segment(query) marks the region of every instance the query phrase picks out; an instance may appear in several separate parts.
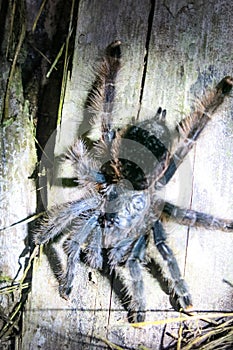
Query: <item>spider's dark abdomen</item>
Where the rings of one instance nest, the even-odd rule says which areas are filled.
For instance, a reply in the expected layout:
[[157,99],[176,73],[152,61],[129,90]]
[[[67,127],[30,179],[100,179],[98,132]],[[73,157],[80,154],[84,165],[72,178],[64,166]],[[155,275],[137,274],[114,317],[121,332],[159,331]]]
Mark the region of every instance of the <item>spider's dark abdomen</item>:
[[164,162],[169,153],[168,149],[170,148],[170,134],[168,129],[165,124],[165,122],[154,118],[154,119],[145,121],[137,125],[131,125],[123,135],[124,139],[126,156],[121,158],[122,167],[121,172],[124,178],[130,181],[130,182],[136,190],[142,190],[148,188],[151,183],[155,168],[158,164]]
[[[117,151],[118,155],[118,163],[113,165],[112,159],[108,161],[102,166],[101,170],[105,177],[107,183],[110,184],[115,183],[123,179],[128,181],[134,190],[143,190],[148,188],[155,177],[155,168],[159,169],[157,164],[161,164],[161,171],[162,171],[164,163],[169,153],[171,137],[164,119],[159,118],[161,114],[160,108],[158,114],[153,119],[144,121],[136,125],[130,125],[123,134]],[[118,173],[116,175],[116,168]]]
[[166,146],[156,135],[152,134],[153,130],[149,131],[140,126],[131,126],[127,131],[124,136],[124,138],[132,140],[137,142],[146,147],[146,149],[153,153],[153,154],[159,162],[162,158],[163,160],[164,155],[167,151],[167,147]]

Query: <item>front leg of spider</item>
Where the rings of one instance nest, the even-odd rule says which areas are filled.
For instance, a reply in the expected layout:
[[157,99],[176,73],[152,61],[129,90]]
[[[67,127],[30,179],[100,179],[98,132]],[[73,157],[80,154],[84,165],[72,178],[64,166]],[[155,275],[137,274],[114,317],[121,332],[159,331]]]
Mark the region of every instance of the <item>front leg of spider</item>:
[[216,87],[208,92],[200,99],[198,104],[190,116],[187,117],[182,120],[178,128],[182,140],[174,153],[169,159],[168,166],[161,180],[163,184],[168,183],[175,173],[177,169],[183,161],[186,156],[190,151],[193,147],[195,143],[199,138],[204,129],[211,119],[213,115],[217,109],[224,101],[226,97],[230,95],[233,85],[233,78],[230,76],[225,76],[219,83]]
[[159,220],[154,223],[152,230],[153,230],[153,235],[155,244],[159,252],[167,263],[168,268],[170,273],[171,279],[170,281],[172,294],[174,295],[174,301],[177,302],[177,307],[179,310],[181,306],[181,308],[186,309],[192,306],[191,296],[189,293],[188,288],[183,278],[182,278],[178,264],[171,249],[166,243],[166,234],[161,222]]

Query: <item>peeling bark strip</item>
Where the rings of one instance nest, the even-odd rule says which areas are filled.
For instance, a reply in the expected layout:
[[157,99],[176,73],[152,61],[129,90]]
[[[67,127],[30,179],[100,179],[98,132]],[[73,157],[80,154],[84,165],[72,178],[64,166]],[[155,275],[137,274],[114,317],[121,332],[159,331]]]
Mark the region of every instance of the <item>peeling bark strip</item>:
[[[203,2],[199,1],[193,3],[168,1],[143,2],[143,6],[134,1],[80,1],[73,64],[72,77],[68,81],[62,119],[63,125],[56,143],[55,154],[59,155],[74,143],[78,133],[83,134],[80,126],[83,116],[83,108],[93,80],[92,67],[96,67],[96,59],[110,42],[120,39],[124,48],[122,56],[123,66],[120,73],[122,77],[119,86],[119,93],[116,97],[119,106],[119,121],[138,116],[139,102],[141,102],[139,121],[153,116],[160,105],[168,110],[167,117],[172,127],[189,113],[190,98],[207,86],[213,86],[225,76],[232,73],[232,45],[233,25],[230,17],[233,10],[233,4],[228,1]],[[52,263],[57,262],[54,249],[46,255],[42,255],[33,275],[31,298],[24,315],[23,349],[53,348],[108,349],[104,338],[123,348],[137,349],[142,345],[152,350],[160,346],[164,326],[158,325],[134,329],[126,324],[127,313],[117,295],[121,295],[122,286],[119,280],[115,279],[109,283],[104,276],[80,264],[76,272],[74,288],[70,302],[62,301],[57,292],[57,282],[51,270]],[[229,111],[232,110],[232,102],[229,98],[227,109],[223,106],[208,126],[204,136],[195,147],[195,160],[192,156],[179,168],[180,172],[174,181],[178,186],[171,188],[167,194],[187,208],[191,202],[187,194],[192,190],[192,210],[210,212],[221,217],[233,217],[233,207],[231,190],[233,178],[231,166],[232,162],[232,124]],[[221,279],[232,280],[232,236],[222,233],[219,240],[219,232],[204,232],[190,229],[188,243],[186,247],[187,231],[180,226],[168,226],[169,238],[173,243],[181,271],[185,270],[185,277],[195,297],[192,303],[201,310],[232,310],[232,290],[229,284],[223,283]],[[146,284],[147,320],[163,320],[177,315],[171,310],[168,298],[161,290],[160,285],[145,273]],[[71,190],[54,187],[49,195],[50,203],[57,202],[65,196],[71,199],[74,194]],[[170,329],[168,325],[162,341],[167,345],[175,341],[169,337],[180,324],[172,325]],[[150,37],[148,40],[148,20],[153,5],[155,8]],[[147,66],[144,72],[145,47],[148,47]],[[189,191],[192,174],[188,171],[194,167],[193,186]],[[143,93],[140,92],[144,75]],[[89,280],[90,272],[94,278]],[[205,294],[205,298],[197,297]]]

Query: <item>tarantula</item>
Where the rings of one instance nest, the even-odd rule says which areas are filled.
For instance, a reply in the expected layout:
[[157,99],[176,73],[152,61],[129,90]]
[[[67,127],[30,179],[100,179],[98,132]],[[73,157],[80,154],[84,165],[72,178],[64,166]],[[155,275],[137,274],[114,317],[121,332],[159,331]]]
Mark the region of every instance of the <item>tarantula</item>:
[[150,256],[148,245],[153,242],[166,265],[169,275],[170,292],[176,299],[179,307],[186,309],[192,305],[191,297],[172,251],[166,241],[166,235],[162,222],[163,218],[171,218],[184,225],[199,226],[226,231],[233,231],[233,221],[221,219],[199,212],[182,208],[163,200],[159,196],[161,188],[167,184],[193,146],[214,112],[229,94],[233,85],[233,78],[229,76],[224,77],[216,87],[204,95],[190,115],[181,121],[178,127],[179,138],[175,151],[171,151],[174,143],[166,125],[166,110],[159,108],[154,118],[135,123],[133,122],[123,128],[114,127],[113,112],[117,73],[121,67],[121,41],[115,41],[107,47],[104,57],[97,70],[96,78],[87,100],[93,124],[100,123],[101,137],[89,147],[83,139],[79,139],[67,153],[66,158],[73,163],[79,188],[82,192],[81,198],[52,208],[41,224],[35,235],[35,244],[46,244],[68,230],[68,237],[63,244],[67,257],[67,268],[60,281],[59,293],[66,300],[71,292],[76,263],[80,260],[80,253],[85,251],[86,261],[92,268],[101,269],[103,264],[103,249],[108,252],[108,262],[111,272],[123,266],[128,271],[129,277],[124,281],[130,298],[129,310],[133,321],[143,321],[145,317],[145,305],[142,272],[142,265]]

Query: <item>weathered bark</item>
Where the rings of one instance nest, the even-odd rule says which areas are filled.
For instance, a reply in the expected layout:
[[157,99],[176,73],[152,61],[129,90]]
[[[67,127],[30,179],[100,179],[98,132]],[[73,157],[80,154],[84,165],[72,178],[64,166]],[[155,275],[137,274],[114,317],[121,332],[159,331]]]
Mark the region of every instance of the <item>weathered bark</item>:
[[21,63],[23,59],[23,45],[26,32],[23,1],[15,3],[0,3],[1,23],[1,40],[0,44],[1,58],[0,74],[1,78],[0,91],[0,138],[1,142],[0,149],[0,193],[1,197],[0,204],[0,245],[1,249],[0,256],[0,285],[1,289],[0,302],[0,349],[12,349],[16,347],[19,330],[19,323],[26,295],[29,289],[30,284],[24,270],[27,265],[30,252],[28,241],[28,225],[24,220],[34,214],[36,209],[36,190],[34,181],[31,177],[36,163],[36,155],[34,139],[34,126],[29,111],[29,105],[23,94]]
[[[68,79],[62,117],[62,124],[56,139],[55,155],[60,155],[74,142],[78,135],[86,132],[86,127],[82,122],[86,97],[94,78],[92,69],[108,44],[117,38],[123,42],[122,48],[124,65],[121,72],[119,93],[117,101],[119,105],[119,124],[134,116],[140,119],[152,116],[160,105],[167,109],[170,127],[174,128],[176,122],[189,112],[191,101],[195,94],[199,95],[206,86],[215,84],[224,76],[232,73],[232,43],[233,25],[231,19],[233,4],[225,0],[211,2],[165,1],[88,1],[82,0],[79,4],[72,76]],[[140,344],[152,349],[158,349],[161,338],[162,326],[151,326],[134,330],[127,322],[127,312],[119,299],[121,285],[115,280],[108,280],[106,276],[82,264],[78,268],[70,301],[65,301],[60,298],[58,292],[58,284],[49,263],[53,258],[47,254],[41,255],[34,267],[31,296],[24,314],[23,349],[52,349],[56,348],[79,349],[87,349],[108,348],[101,339],[106,338],[126,349],[138,349]],[[177,204],[214,214],[221,217],[233,218],[231,185],[233,179],[232,170],[232,122],[229,111],[233,108],[230,98],[217,114],[167,190],[165,195]],[[232,235],[185,228],[169,223],[167,230],[173,243],[179,264],[183,270],[193,296],[194,308],[200,310],[232,310],[231,287],[222,280],[232,281]],[[145,272],[145,283],[147,306],[147,320],[158,320],[177,315],[171,308],[168,297],[162,290],[158,282]],[[74,191],[54,185],[49,194],[49,204],[58,203],[75,195]],[[175,324],[172,333],[180,326]],[[59,252],[63,259],[64,254]]]

